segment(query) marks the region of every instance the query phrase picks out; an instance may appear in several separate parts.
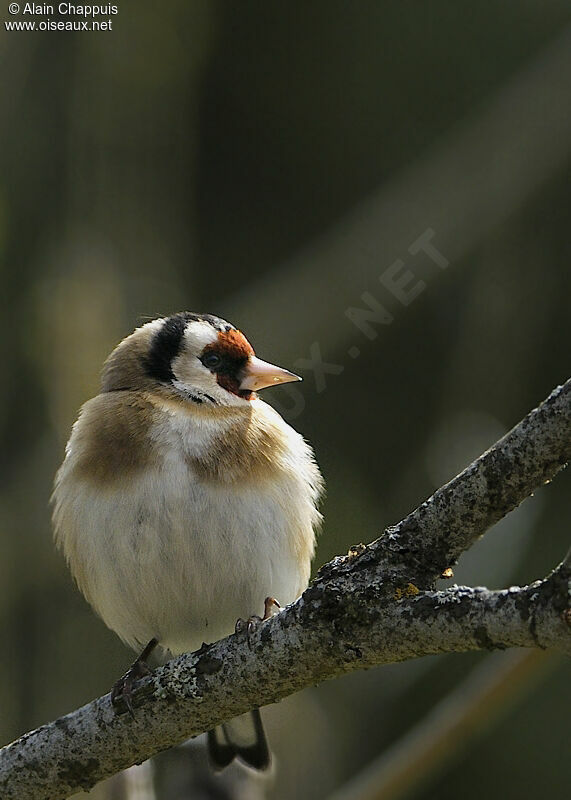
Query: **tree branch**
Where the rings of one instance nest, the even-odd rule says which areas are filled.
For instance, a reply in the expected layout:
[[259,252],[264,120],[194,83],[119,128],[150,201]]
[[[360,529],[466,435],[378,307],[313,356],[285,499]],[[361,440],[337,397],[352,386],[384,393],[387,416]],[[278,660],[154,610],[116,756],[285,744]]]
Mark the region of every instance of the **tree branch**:
[[260,626],[250,638],[235,635],[173,660],[139,683],[135,693],[136,718],[112,709],[109,694],[27,735],[0,751],[0,796],[4,799],[59,800],[102,779],[254,707],[272,703],[306,686],[363,668],[438,653],[512,647],[554,647],[571,655],[571,565],[569,557],[544,580],[501,591],[456,586],[444,591],[434,591],[434,580],[492,525],[537,488],[552,478],[571,456],[571,380],[556,390],[500,441],[402,521],[369,546],[359,545],[325,565],[300,599]]
[[[550,396],[474,462],[422,504],[397,525],[389,529],[360,554],[361,568],[374,569],[376,574],[393,574],[407,576],[418,586],[428,587],[495,523],[515,508],[537,488],[549,482],[571,458],[571,378],[565,384],[554,389]],[[336,575],[356,568],[350,557],[336,558],[321,570],[321,574]]]

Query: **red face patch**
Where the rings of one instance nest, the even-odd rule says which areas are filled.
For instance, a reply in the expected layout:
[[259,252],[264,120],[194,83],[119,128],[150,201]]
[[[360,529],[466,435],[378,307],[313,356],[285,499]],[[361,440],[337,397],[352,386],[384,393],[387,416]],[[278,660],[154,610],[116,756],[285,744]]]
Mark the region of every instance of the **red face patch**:
[[242,372],[249,358],[254,355],[254,350],[246,338],[240,331],[233,329],[227,332],[219,332],[216,341],[206,346],[203,351],[202,358],[206,358],[209,353],[214,353],[221,358],[219,364],[213,367],[208,367],[215,373],[218,384],[227,390],[245,399],[251,399],[253,393],[246,390],[239,390]]
[[244,335],[236,329],[233,329],[228,332],[218,332],[218,342],[210,346],[216,348],[218,352],[225,354],[231,359],[247,358],[254,355],[254,350]]

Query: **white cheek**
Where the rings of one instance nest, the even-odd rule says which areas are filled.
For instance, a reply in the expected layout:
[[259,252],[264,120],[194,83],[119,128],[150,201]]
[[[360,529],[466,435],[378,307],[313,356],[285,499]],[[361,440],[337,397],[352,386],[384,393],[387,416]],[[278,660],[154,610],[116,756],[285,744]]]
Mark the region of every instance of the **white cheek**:
[[210,371],[206,369],[196,357],[183,352],[172,361],[172,370],[176,380],[172,383],[178,383],[184,387],[199,386],[204,388],[208,385],[212,386],[217,385],[216,378]]
[[172,362],[172,369],[174,376],[173,385],[183,396],[202,395],[212,398],[215,404],[226,406],[241,406],[248,405],[249,401],[236,395],[219,385],[215,374],[208,370],[192,352],[185,348]]
[[243,406],[250,402],[236,395],[219,385],[215,375],[201,366],[197,369],[184,365],[180,367],[175,364],[176,359],[173,363],[173,371],[175,375],[172,385],[183,397],[193,400],[198,396],[205,404],[224,406]]
[[197,355],[203,352],[204,348],[217,340],[217,334],[209,324],[202,321],[195,321],[188,324],[184,336],[184,342],[179,355],[174,358],[171,365],[174,376],[173,385],[181,394],[197,394],[204,393],[212,398],[218,403],[228,404],[223,395],[229,394],[218,385],[215,375],[202,364]]

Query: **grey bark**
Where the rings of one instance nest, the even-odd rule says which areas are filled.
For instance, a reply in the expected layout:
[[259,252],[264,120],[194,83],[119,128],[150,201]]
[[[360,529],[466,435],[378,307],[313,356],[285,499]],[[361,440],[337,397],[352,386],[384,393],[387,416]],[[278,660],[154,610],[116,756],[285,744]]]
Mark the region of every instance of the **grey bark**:
[[359,545],[325,565],[301,598],[247,636],[237,634],[173,660],[139,683],[134,695],[135,719],[111,706],[109,694],[24,736],[0,751],[0,795],[3,799],[56,800],[93,786],[96,782],[249,709],[271,703],[305,687],[359,669],[431,654],[512,647],[553,647],[571,655],[571,559],[569,555],[548,577],[525,587],[514,587],[501,591],[458,586],[442,591],[434,590],[434,581],[485,531],[540,486],[553,478],[571,456],[571,383],[570,379],[483,455],[398,524],[368,546]]

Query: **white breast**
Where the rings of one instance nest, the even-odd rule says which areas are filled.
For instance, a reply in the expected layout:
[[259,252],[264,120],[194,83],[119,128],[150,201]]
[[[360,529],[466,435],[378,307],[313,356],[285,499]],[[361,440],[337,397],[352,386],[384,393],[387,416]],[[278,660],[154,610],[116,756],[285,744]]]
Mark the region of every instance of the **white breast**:
[[[156,465],[122,484],[101,487],[84,480],[78,481],[73,475],[74,435],[56,484],[54,518],[57,535],[81,590],[109,627],[135,649],[154,637],[173,653],[187,651],[232,632],[236,619],[262,613],[265,596],[274,596],[282,605],[293,601],[307,585],[314,546],[314,530],[320,520],[315,505],[321,482],[309,449],[300,436],[279,418],[287,434],[287,449],[281,468],[269,478],[230,484],[201,480],[189,467],[189,456],[207,445],[211,432],[208,425],[202,425],[200,434],[181,417],[165,414],[153,432],[162,454]],[[267,405],[256,399],[261,413],[278,416]]]

